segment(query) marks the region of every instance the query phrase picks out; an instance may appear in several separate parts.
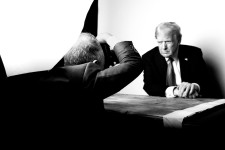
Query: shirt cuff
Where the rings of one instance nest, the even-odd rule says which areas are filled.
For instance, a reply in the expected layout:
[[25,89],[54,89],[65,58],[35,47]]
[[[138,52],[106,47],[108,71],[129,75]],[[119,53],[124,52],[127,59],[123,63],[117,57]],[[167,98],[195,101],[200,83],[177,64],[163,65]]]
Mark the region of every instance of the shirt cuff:
[[174,94],[174,89],[177,87],[175,86],[171,86],[167,88],[165,92],[166,97],[168,98],[172,98],[176,97]]

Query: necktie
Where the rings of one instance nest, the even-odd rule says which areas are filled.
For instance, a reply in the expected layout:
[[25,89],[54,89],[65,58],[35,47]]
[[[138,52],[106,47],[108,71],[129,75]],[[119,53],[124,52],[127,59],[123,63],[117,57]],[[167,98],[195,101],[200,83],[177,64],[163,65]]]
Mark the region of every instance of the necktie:
[[167,69],[166,84],[169,86],[175,86],[176,84],[175,74],[174,71],[172,63],[173,62],[173,58],[169,58],[167,61],[168,67],[167,65]]

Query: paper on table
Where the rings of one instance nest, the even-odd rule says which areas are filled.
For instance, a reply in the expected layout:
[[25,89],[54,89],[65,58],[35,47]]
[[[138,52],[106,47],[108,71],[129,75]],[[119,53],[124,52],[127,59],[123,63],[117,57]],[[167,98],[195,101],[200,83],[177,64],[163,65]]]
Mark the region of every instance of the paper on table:
[[219,99],[221,100],[212,101],[214,102],[209,102],[197,105],[193,107],[187,108],[183,110],[174,111],[174,112],[168,114],[163,116],[163,119],[164,127],[175,128],[182,128],[182,123],[184,118],[191,116],[198,112],[202,112],[203,111],[214,107],[223,104],[225,104],[225,99]]
[[87,13],[93,1],[94,0],[84,0],[80,1],[72,0],[38,0],[34,1],[28,0],[9,0],[5,1],[0,1],[0,16],[1,20],[0,29],[0,53],[6,70],[7,76],[10,76],[24,73],[38,71],[51,69],[64,55],[72,46],[76,41],[79,34],[82,30]]

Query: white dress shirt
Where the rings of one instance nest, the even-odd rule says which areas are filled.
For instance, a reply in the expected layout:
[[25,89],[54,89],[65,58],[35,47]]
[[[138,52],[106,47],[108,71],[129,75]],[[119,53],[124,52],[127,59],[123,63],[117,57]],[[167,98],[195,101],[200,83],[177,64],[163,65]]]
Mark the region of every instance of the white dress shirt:
[[[173,58],[174,60],[172,63],[175,75],[176,80],[176,84],[179,85],[180,85],[182,81],[181,79],[180,66],[180,62],[178,58]],[[167,98],[171,97],[175,97],[173,93],[173,91],[176,86],[171,86],[167,88],[165,92],[166,93],[166,97],[169,97]],[[165,58],[166,60],[166,62],[168,62],[167,60],[170,58]]]
[[[180,85],[182,82],[180,68],[180,62],[178,58],[173,58],[174,60],[172,63],[174,70],[176,81],[176,85]],[[172,98],[176,97],[174,94],[174,88],[177,86],[171,86],[167,88],[165,92],[167,98]],[[196,83],[192,83],[198,86],[199,90],[200,90],[200,86]],[[166,63],[169,58],[164,58],[166,59]]]

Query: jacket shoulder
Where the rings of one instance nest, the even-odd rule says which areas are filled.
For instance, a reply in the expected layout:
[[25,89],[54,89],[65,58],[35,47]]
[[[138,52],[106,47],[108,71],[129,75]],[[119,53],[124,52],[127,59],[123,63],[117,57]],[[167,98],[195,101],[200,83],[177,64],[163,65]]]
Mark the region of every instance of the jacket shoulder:
[[198,57],[198,56],[202,55],[202,51],[201,48],[195,46],[187,45],[180,45],[179,50],[179,55],[181,56],[185,56],[183,57],[190,56],[188,57],[194,56]]
[[149,57],[147,58],[151,57],[154,57],[154,55],[159,54],[158,46],[157,46],[153,48],[142,55],[142,59],[143,58]]
[[189,45],[180,45],[180,49],[183,51],[194,52],[201,52],[201,48],[195,46]]

